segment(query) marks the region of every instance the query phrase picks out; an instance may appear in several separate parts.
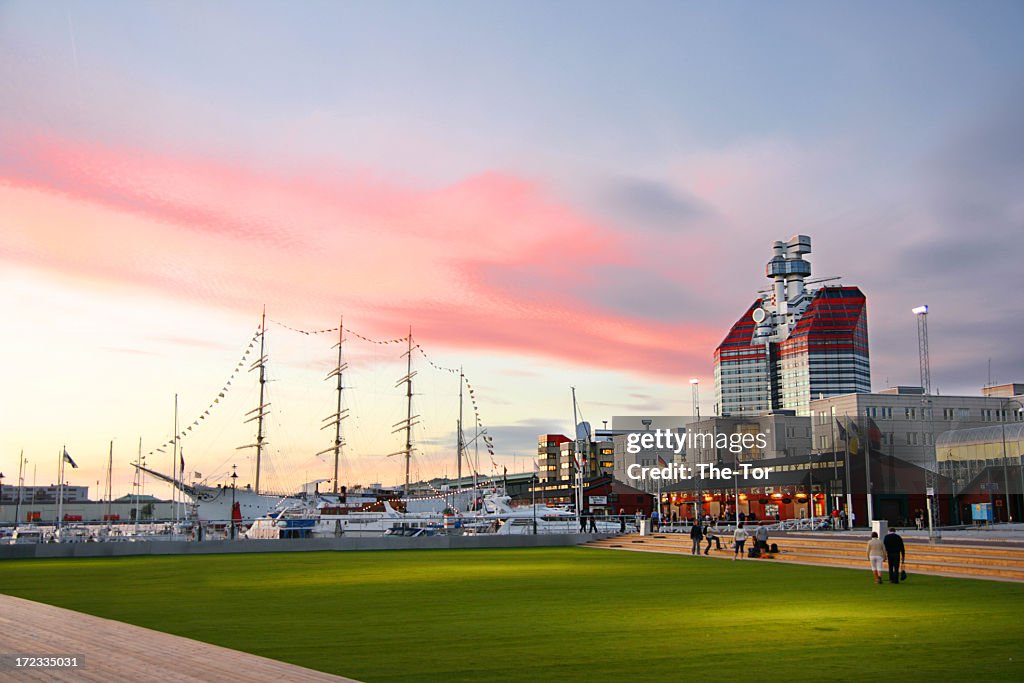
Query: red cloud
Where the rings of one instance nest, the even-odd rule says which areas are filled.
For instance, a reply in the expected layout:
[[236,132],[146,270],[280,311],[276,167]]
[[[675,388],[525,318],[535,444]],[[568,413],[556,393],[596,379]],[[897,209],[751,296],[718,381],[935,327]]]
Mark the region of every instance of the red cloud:
[[412,323],[419,338],[457,347],[546,356],[582,364],[637,372],[676,373],[685,363],[704,362],[720,331],[654,323],[603,310],[578,294],[605,269],[636,263],[618,233],[551,199],[536,184],[501,173],[485,173],[441,189],[423,190],[400,187],[363,174],[266,172],[203,159],[82,143],[40,135],[0,136],[0,187],[10,228],[0,238],[0,256],[96,280],[154,289],[240,310],[255,310],[264,301],[280,318],[331,321],[341,311],[370,332],[391,335]]

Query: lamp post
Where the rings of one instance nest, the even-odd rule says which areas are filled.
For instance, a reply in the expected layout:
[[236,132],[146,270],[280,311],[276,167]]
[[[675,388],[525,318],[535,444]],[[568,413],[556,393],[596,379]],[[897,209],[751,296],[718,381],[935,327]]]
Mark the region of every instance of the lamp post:
[[[923,392],[921,405],[923,425],[925,419],[926,403],[930,412],[930,400],[926,398],[931,394],[930,363],[927,320],[929,311],[929,305],[920,305],[911,310],[917,320],[917,331],[919,356],[920,381]],[[938,467],[937,456],[933,442],[932,447],[932,462],[925,464],[926,499],[928,511],[929,531],[929,542],[934,542],[939,536],[935,529],[941,521],[941,517],[936,492],[938,482],[937,471]],[[924,442],[921,449],[927,454]],[[922,432],[922,443],[924,439],[925,432]]]
[[691,387],[692,408],[694,417],[698,420],[700,416],[699,411],[699,379],[693,378],[689,380]]
[[237,465],[233,465],[233,471],[231,476],[232,480],[232,498],[230,535],[230,539],[234,540],[236,535],[234,511],[235,507],[236,495],[237,467]]
[[[1024,403],[1016,399],[1011,398],[1003,399],[1003,407],[1001,411],[1001,429],[1004,477],[1005,497],[1005,502],[1007,513],[1008,522],[1012,520],[1010,516],[1010,497],[1008,479],[1008,473],[1007,452],[1005,426],[1006,426],[1006,406],[1010,403],[1015,403],[1020,406],[1019,410],[1024,411]],[[1024,465],[1021,468],[1022,492],[1024,496]],[[1,479],[3,474],[0,474]]]

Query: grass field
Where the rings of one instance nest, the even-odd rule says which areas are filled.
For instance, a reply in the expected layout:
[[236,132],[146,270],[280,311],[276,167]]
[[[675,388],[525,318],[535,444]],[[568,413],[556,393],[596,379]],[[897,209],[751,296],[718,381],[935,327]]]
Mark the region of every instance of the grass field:
[[950,676],[1024,681],[1024,585],[918,576],[899,586],[871,584],[869,572],[579,548],[548,549],[305,553],[8,561],[0,569],[0,591],[7,593],[368,681],[671,681],[693,676],[715,680],[784,678],[881,679],[896,665],[903,681]]

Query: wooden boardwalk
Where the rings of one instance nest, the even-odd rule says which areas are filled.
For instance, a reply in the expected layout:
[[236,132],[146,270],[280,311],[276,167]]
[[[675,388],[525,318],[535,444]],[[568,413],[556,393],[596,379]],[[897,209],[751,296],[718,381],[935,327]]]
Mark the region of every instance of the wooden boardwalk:
[[[278,661],[140,627],[0,594],[0,681],[41,681],[171,683],[243,682],[262,683],[310,682],[337,683],[353,680]],[[47,669],[13,668],[13,655],[46,656],[79,656],[83,665],[76,669]]]

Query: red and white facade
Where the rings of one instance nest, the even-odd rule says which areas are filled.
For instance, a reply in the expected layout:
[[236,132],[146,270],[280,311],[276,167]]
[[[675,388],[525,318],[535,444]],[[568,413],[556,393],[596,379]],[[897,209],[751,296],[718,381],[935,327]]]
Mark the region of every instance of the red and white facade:
[[811,251],[809,237],[797,234],[787,242],[775,242],[773,258],[767,264],[766,275],[773,280],[773,287],[753,302],[715,351],[715,384],[718,412],[722,415],[755,415],[768,410],[795,410],[797,415],[808,415],[810,400],[844,394],[871,392],[865,295],[857,287],[827,286],[811,289],[805,285],[812,269],[803,256]]

